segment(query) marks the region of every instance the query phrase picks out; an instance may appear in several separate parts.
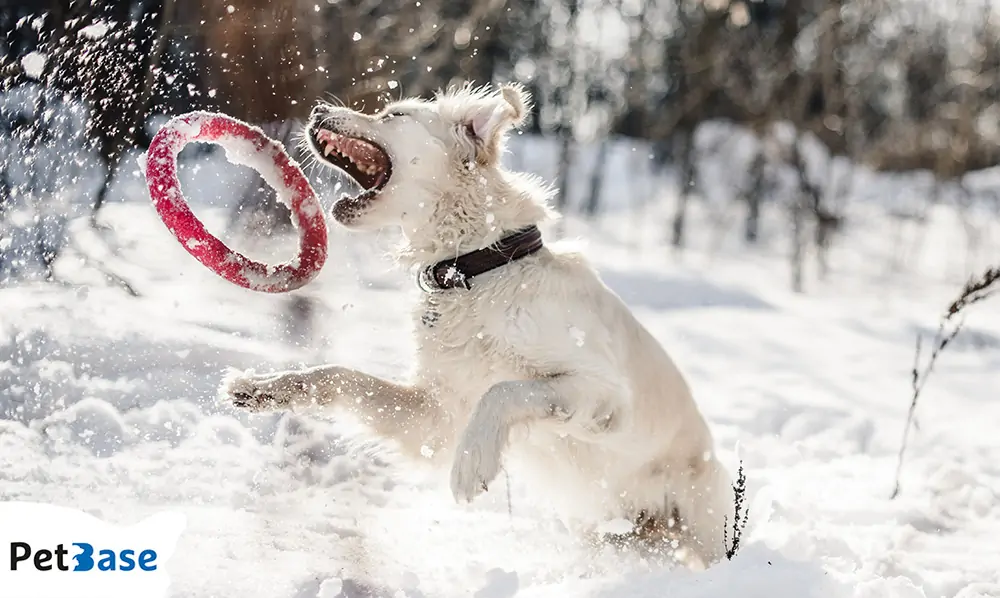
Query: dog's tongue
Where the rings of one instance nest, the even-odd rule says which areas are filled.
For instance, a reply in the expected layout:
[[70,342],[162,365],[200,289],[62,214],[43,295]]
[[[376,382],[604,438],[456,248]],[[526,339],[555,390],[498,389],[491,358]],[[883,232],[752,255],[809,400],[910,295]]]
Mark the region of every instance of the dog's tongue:
[[350,155],[357,161],[382,166],[381,153],[372,145],[362,140],[350,138],[344,142],[342,151]]

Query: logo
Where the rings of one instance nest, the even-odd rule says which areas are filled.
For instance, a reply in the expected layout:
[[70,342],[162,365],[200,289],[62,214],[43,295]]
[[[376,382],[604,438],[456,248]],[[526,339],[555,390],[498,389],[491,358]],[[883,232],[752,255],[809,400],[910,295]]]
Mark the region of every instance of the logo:
[[130,527],[114,526],[79,510],[40,503],[20,502],[0,502],[0,598],[135,598],[167,598],[170,579],[165,567],[186,524],[184,516],[178,513],[158,513]]

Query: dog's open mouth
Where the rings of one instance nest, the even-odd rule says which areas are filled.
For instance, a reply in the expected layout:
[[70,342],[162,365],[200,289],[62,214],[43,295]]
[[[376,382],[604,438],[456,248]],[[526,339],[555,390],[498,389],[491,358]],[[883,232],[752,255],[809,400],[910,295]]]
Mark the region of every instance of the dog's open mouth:
[[323,128],[317,128],[311,132],[315,146],[324,160],[345,173],[365,190],[357,196],[344,198],[356,204],[371,199],[389,183],[392,171],[391,159],[383,149],[374,143],[365,139],[345,135]]

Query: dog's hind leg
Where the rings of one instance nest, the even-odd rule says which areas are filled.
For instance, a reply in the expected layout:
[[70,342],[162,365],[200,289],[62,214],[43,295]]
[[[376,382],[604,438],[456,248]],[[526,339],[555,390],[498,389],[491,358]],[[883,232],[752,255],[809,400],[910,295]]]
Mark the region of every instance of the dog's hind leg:
[[622,424],[624,392],[613,384],[573,374],[567,374],[543,379],[501,382],[491,387],[478,402],[458,444],[451,473],[451,487],[456,500],[470,500],[486,489],[500,471],[511,428],[516,425],[542,421],[557,422],[565,428],[566,434],[585,440],[591,440],[615,429]]
[[[683,471],[671,480],[667,500],[676,506],[686,547],[692,551],[702,563],[706,567],[722,559],[733,539],[735,495],[729,474],[713,454],[706,459],[700,456],[692,457],[689,463],[682,465]],[[729,528],[727,539],[722,530]]]
[[380,435],[398,441],[410,456],[420,456],[426,446],[435,450],[439,443],[431,439],[434,432],[439,430],[442,414],[438,403],[428,391],[418,387],[396,383],[352,369],[334,365],[325,365],[304,369],[257,375],[252,372],[230,371],[221,382],[220,393],[234,405],[255,412],[289,409],[298,410],[319,407],[340,408],[352,413]]

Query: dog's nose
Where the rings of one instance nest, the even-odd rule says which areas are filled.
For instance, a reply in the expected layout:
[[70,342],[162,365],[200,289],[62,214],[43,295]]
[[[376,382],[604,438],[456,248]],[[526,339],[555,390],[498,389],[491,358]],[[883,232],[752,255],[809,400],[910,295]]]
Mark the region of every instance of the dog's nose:
[[329,116],[334,110],[333,106],[325,102],[320,101],[312,109],[310,115],[310,119],[320,119]]
[[310,118],[316,118],[326,113],[326,108],[324,104],[319,103],[313,107],[310,113]]

